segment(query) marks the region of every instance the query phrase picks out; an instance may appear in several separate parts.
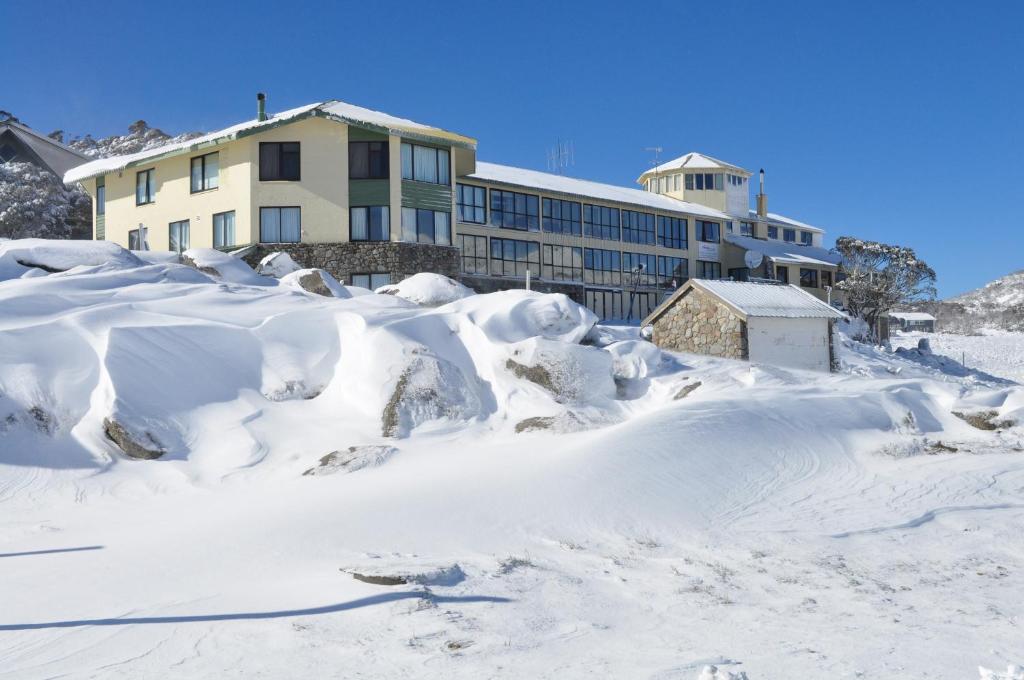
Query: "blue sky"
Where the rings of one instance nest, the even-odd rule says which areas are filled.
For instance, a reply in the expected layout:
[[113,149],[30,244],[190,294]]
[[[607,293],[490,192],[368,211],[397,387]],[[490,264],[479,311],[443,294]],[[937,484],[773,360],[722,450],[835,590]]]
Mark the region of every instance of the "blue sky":
[[476,136],[480,159],[545,170],[547,151],[559,140],[573,140],[576,176],[630,186],[652,158],[646,147],[663,146],[662,160],[696,150],[766,173],[770,209],[823,227],[831,238],[843,234],[910,245],[938,271],[940,296],[954,295],[1024,266],[1024,222],[1019,208],[1024,177],[1024,57],[1020,29],[1024,22],[1024,3],[901,2],[703,2],[583,3],[555,2],[363,3],[201,2],[188,11],[159,3],[69,3],[7,0],[0,34],[5,60],[0,105],[36,128],[97,136],[119,133],[140,117],[168,132],[216,129],[254,116],[254,93],[266,90],[271,111],[332,97]]

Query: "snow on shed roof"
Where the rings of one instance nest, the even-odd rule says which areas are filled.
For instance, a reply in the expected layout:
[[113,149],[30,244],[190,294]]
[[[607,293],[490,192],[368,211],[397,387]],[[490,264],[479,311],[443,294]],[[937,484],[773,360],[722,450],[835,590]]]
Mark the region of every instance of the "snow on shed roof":
[[747,250],[759,252],[775,261],[790,264],[807,264],[837,266],[841,260],[840,256],[824,248],[783,242],[772,239],[762,239],[730,233],[725,233],[724,238],[727,242]]
[[69,184],[107,173],[122,170],[131,165],[155,158],[185,153],[250,134],[261,129],[289,123],[311,116],[319,116],[359,127],[365,127],[392,134],[438,140],[471,148],[476,146],[475,139],[434,127],[335,100],[305,105],[271,115],[262,121],[253,119],[183,142],[161,146],[136,153],[94,160],[72,169],[64,174],[64,182]]
[[933,315],[921,312],[890,312],[888,316],[907,321],[935,321],[936,319]]
[[464,178],[498,183],[530,189],[566,194],[581,198],[590,198],[613,202],[625,203],[652,209],[709,217],[722,220],[732,219],[725,213],[700,205],[641,190],[567,177],[555,174],[478,161],[475,172]]
[[732,171],[749,177],[751,173],[741,167],[695,152],[691,152],[661,164],[642,173],[638,182],[647,175],[653,173],[659,173],[682,169],[719,170]]
[[760,283],[725,280],[690,279],[651,313],[644,321],[644,325],[651,324],[688,291],[695,288],[710,294],[731,308],[743,318],[758,317],[792,318],[845,318],[844,314],[812,295],[791,284]]

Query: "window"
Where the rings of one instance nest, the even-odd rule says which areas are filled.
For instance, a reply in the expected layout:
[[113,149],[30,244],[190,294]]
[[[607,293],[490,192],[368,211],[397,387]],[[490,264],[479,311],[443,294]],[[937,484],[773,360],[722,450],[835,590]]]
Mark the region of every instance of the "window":
[[497,238],[491,238],[491,274],[498,276],[508,276],[525,277],[528,268],[532,276],[538,276],[541,270],[540,265],[539,245],[537,242]]
[[142,205],[152,203],[155,199],[155,190],[154,169],[150,169],[142,171],[136,173],[136,205]]
[[800,241],[802,245],[806,245],[808,246],[812,245],[813,239],[813,233],[806,231],[800,231]]
[[601,290],[585,289],[585,305],[592,311],[602,320],[616,320],[625,318],[625,312],[623,304],[621,291]]
[[169,224],[169,250],[179,253],[179,254],[189,249],[189,221],[184,221],[174,222]]
[[665,247],[679,249],[686,249],[688,245],[687,226],[687,220],[683,218],[676,218],[660,216],[658,218],[657,244]]
[[482,224],[486,223],[486,188],[462,184],[457,184],[457,212],[458,220],[462,222]]
[[642,268],[639,274],[639,285],[644,286],[655,286],[657,281],[656,262],[656,257],[652,255],[626,252],[622,252],[622,268],[624,284],[630,288],[633,287],[637,280],[634,270],[638,267]]
[[0,148],[0,163],[6,163],[15,159],[18,154],[17,150],[10,144],[4,143]]
[[134,229],[129,231],[128,248],[130,250],[137,251],[143,249],[141,237],[141,229]]
[[465,273],[486,275],[488,271],[487,237],[462,234],[459,238],[459,244],[461,252],[461,271]]
[[584,235],[592,237],[617,241],[621,239],[620,228],[620,215],[618,209],[585,204],[583,210],[583,227]]
[[389,175],[388,141],[351,141],[349,145],[349,179],[387,179]]
[[832,275],[832,271],[822,270],[821,273],[821,282],[822,288],[829,287],[833,286]]
[[102,176],[96,179],[96,215],[105,215],[105,180]]
[[261,142],[259,148],[259,181],[298,181],[300,177],[300,142]]
[[425,209],[407,208],[402,208],[402,241],[444,245],[451,245],[450,213]]
[[584,282],[602,285],[621,285],[620,252],[599,249],[585,248],[584,253]]
[[795,229],[787,228],[783,228],[783,238],[784,242],[793,243],[796,241],[796,233]]
[[688,259],[664,256],[658,256],[657,261],[657,282],[659,287],[669,290],[673,290],[679,287],[689,278],[688,267]]
[[740,234],[744,236],[753,236],[753,224],[749,222],[740,222]]
[[569,234],[577,236],[581,235],[581,204],[577,202],[543,198],[543,228],[545,232]]
[[350,241],[390,241],[389,206],[370,206],[368,207],[350,207]]
[[442,149],[403,142],[401,146],[402,179],[446,185],[450,185],[450,158],[448,149]]
[[213,244],[215,248],[235,245],[235,211],[213,214]]
[[299,242],[301,231],[301,216],[299,207],[260,207],[260,241],[267,243]]
[[767,229],[768,238],[773,239],[778,239],[778,227],[769,225]]
[[219,182],[219,153],[216,152],[205,155],[191,158],[191,177],[190,192],[195,193],[218,188]]
[[543,245],[543,262],[542,277],[549,280],[562,281],[583,281],[583,257],[582,248],[576,247]]
[[668,190],[668,184],[669,178],[666,176],[664,176],[659,178],[659,193],[666,193]]
[[696,263],[696,268],[695,277],[701,279],[721,279],[721,264],[717,262],[705,261],[698,260]]
[[375,290],[380,287],[391,283],[391,275],[388,273],[354,273],[350,275],[351,285]]
[[776,277],[775,275],[776,280],[785,283],[789,284],[789,273],[788,266],[782,265],[776,265],[775,269]]
[[695,180],[696,190],[722,190],[724,186],[723,174],[703,173],[692,174],[687,176],[687,188],[693,188],[689,186],[691,175]]
[[685,188],[688,190],[694,190],[694,181],[695,175],[692,173],[687,173],[685,176]]
[[818,272],[816,269],[802,268],[800,270],[800,283],[801,287],[816,288],[818,287]]
[[721,173],[715,173],[714,176],[714,189],[720,191],[724,189],[724,175]]
[[627,319],[643,320],[656,308],[661,301],[661,294],[655,292],[631,291],[623,294]]
[[720,223],[698,220],[695,223],[696,239],[699,241],[715,243],[720,242]]
[[673,177],[673,190],[677,192],[680,191],[680,174],[674,174]]
[[726,232],[731,234],[734,230],[734,226],[732,221],[728,221],[725,223],[726,227]]
[[508,191],[504,191],[492,189],[490,193],[490,224],[499,227],[524,231],[539,231],[540,227],[539,214],[539,201],[537,196]]
[[742,186],[745,180],[742,176],[730,174],[729,173],[728,178],[729,183],[734,186]]
[[749,281],[750,270],[746,267],[742,267],[740,268],[732,268],[727,271],[727,277],[734,281],[745,282]]
[[622,240],[630,243],[651,244],[656,244],[655,215],[628,210],[622,210]]

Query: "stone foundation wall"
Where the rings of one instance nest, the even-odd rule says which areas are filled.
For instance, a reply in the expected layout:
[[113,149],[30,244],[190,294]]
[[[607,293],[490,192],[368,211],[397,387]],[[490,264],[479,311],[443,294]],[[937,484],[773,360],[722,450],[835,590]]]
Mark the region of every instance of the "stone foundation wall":
[[[463,274],[458,278],[463,284],[482,294],[512,289],[522,289],[526,286],[524,280],[499,277],[493,277]],[[584,289],[583,284],[559,283],[534,280],[531,283],[531,290],[543,293],[559,293],[564,294],[577,303],[584,304]]]
[[453,278],[458,278],[460,266],[460,252],[456,247],[388,241],[383,242],[284,243],[278,244],[258,244],[243,259],[254,268],[267,255],[273,252],[286,252],[303,268],[322,268],[344,283],[349,284],[353,273],[389,273],[393,283],[420,272],[429,272],[441,274]]
[[713,298],[696,289],[690,289],[653,323],[653,341],[660,347],[671,350],[736,359],[748,359],[748,351],[746,323],[730,309]]

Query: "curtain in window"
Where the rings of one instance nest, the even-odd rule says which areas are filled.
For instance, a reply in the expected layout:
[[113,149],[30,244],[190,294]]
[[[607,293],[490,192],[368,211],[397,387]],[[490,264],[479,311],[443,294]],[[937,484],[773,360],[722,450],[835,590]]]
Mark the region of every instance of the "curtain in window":
[[216,214],[213,217],[214,243],[214,247],[230,246],[235,244],[235,214],[232,210],[232,212]]
[[438,183],[447,185],[450,184],[450,165],[449,152],[446,150],[437,150]]
[[416,242],[417,238],[417,213],[416,209],[403,207],[401,219],[402,235],[402,240],[408,242]]
[[401,150],[402,178],[410,180],[414,179],[413,170],[413,158],[412,145],[407,143],[401,143]]
[[191,158],[191,192],[197,192],[203,190],[203,160],[201,157]]
[[260,145],[260,175],[261,179],[269,179],[278,177],[280,168],[280,145],[272,143],[265,143]]
[[434,213],[434,243],[441,245],[451,245],[450,222],[450,214],[445,212],[438,211]]
[[367,178],[369,175],[369,165],[368,144],[361,142],[354,142],[349,144],[349,174],[350,178]]
[[435,232],[434,211],[419,209],[417,212],[417,224],[418,242],[423,243],[435,243]]
[[129,250],[141,250],[140,240],[140,230],[129,230],[129,244],[128,246]]
[[300,242],[300,208],[281,208],[281,238],[282,242]]
[[279,209],[273,208],[261,208],[260,213],[260,240],[264,242],[275,243],[281,241],[281,234],[280,213]]
[[437,183],[438,179],[438,174],[437,149],[415,145],[413,147],[413,175],[415,180],[428,182]]
[[369,240],[368,218],[367,214],[369,209],[364,207],[353,207],[350,212],[350,216],[351,222],[350,226],[351,232],[351,240]]
[[182,221],[169,224],[169,250],[179,253],[189,249],[189,221]]
[[205,156],[205,174],[204,189],[213,189],[219,187],[219,153],[215,153]]
[[383,206],[370,208],[370,236],[371,240],[384,241],[390,240],[390,232],[389,207]]

